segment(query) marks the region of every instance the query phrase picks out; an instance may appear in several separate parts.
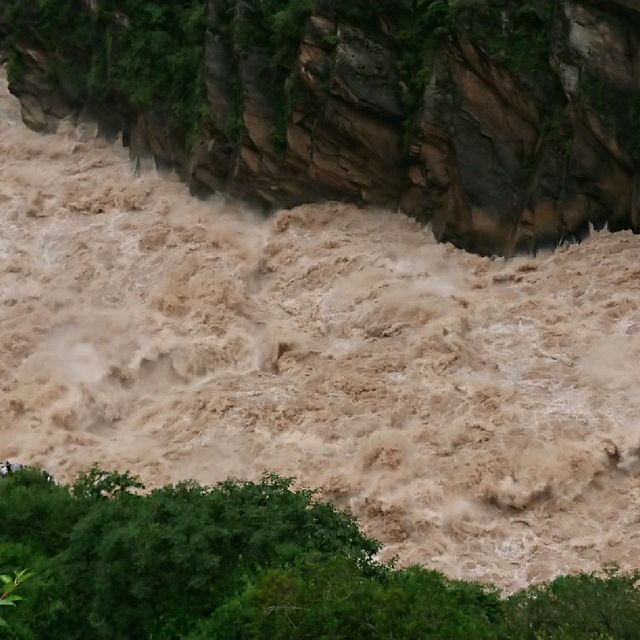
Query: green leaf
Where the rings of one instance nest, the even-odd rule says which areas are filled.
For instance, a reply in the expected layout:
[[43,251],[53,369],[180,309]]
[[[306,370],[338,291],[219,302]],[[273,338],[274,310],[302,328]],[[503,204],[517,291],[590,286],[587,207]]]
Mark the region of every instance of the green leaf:
[[15,602],[17,602],[23,600],[22,596],[16,595],[10,595],[2,600],[2,602],[7,602],[11,604]]
[[16,585],[20,583],[24,582],[31,578],[34,574],[27,569],[25,569],[18,572],[16,572],[15,583]]

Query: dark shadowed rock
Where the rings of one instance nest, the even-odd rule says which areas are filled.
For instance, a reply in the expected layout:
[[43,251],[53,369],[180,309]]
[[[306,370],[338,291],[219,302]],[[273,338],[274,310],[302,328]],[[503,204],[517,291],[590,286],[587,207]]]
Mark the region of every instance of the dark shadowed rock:
[[[140,111],[112,96],[106,104],[87,104],[74,86],[62,82],[53,87],[47,71],[51,55],[35,42],[18,43],[17,50],[25,72],[11,82],[11,90],[19,96],[26,125],[43,132],[54,129],[58,119],[74,114],[95,115],[106,134],[121,128],[133,158],[153,156],[157,165],[177,167],[197,192],[224,191],[267,209],[325,199],[338,199],[399,209],[432,226],[437,238],[485,255],[531,252],[586,233],[589,226],[640,230],[640,133],[630,105],[640,102],[640,3],[633,0],[561,0],[549,28],[551,43],[545,70],[518,72],[496,61],[463,24],[435,52],[417,113],[408,115],[404,99],[407,89],[399,72],[403,47],[382,20],[361,24],[340,20],[342,4],[334,0],[317,0],[291,68],[274,83],[271,54],[263,41],[233,37],[225,26],[231,15],[236,33],[252,33],[256,22],[256,6],[246,0],[208,0],[202,76],[209,108],[198,141],[187,145],[159,108]],[[0,24],[0,38],[10,27]],[[119,21],[119,28],[126,28],[126,16]]]

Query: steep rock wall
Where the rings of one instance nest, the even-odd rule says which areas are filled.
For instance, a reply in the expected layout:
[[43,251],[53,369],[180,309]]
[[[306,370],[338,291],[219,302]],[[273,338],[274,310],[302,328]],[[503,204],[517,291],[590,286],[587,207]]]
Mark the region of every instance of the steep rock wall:
[[[422,22],[411,2],[355,2],[347,10],[339,0],[283,0],[267,21],[265,3],[242,0],[179,1],[173,15],[158,13],[148,1],[141,16],[129,15],[130,0],[108,3],[65,0],[73,12],[53,30],[46,9],[32,1],[0,0],[0,26],[9,63],[11,89],[21,99],[24,121],[37,131],[53,130],[59,118],[98,119],[105,135],[123,131],[133,159],[151,155],[159,164],[176,167],[197,191],[224,191],[270,209],[324,199],[336,199],[400,209],[431,225],[439,239],[478,253],[508,255],[583,236],[589,226],[640,230],[640,3],[630,0],[531,0],[527,3],[498,0],[431,1]],[[166,93],[162,85],[144,95],[122,67],[138,67],[141,88],[149,75],[168,73]],[[133,36],[135,24],[149,25],[149,46]],[[183,22],[173,41],[168,37],[170,20]],[[184,45],[179,56],[161,57]],[[59,41],[68,22],[69,41]],[[98,59],[97,46],[108,53]]]

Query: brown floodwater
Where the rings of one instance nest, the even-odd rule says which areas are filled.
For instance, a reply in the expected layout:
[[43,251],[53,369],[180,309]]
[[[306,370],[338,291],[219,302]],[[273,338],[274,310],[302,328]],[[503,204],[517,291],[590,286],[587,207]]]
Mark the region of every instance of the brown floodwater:
[[27,130],[2,77],[0,93],[0,457],[42,466],[64,482],[92,464],[136,472],[150,487],[191,478],[208,484],[230,477],[256,479],[266,470],[294,476],[358,518],[365,531],[383,542],[382,558],[427,565],[454,577],[491,581],[510,590],[566,572],[596,570],[609,561],[637,569],[640,544],[640,238],[627,233],[592,235],[585,243],[533,259],[489,260],[436,244],[430,232],[402,215],[333,203],[305,206],[265,219],[233,201],[192,199],[179,180],[147,170],[134,175],[125,149],[96,138],[92,126],[63,124],[57,134],[45,136]]

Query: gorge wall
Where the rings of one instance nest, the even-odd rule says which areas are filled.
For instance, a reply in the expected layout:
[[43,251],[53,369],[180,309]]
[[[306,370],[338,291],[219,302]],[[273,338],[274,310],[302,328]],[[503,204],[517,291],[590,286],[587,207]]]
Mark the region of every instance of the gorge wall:
[[640,2],[633,0],[433,0],[429,1],[257,0],[180,0],[166,5],[148,0],[0,0],[0,34],[12,92],[21,99],[23,120],[34,130],[53,131],[62,117],[98,121],[105,136],[121,133],[134,159],[152,156],[158,165],[176,168],[195,191],[224,191],[267,209],[329,199],[396,208],[431,224],[438,239],[481,254],[535,252],[539,247],[582,237],[590,226],[640,231]]

